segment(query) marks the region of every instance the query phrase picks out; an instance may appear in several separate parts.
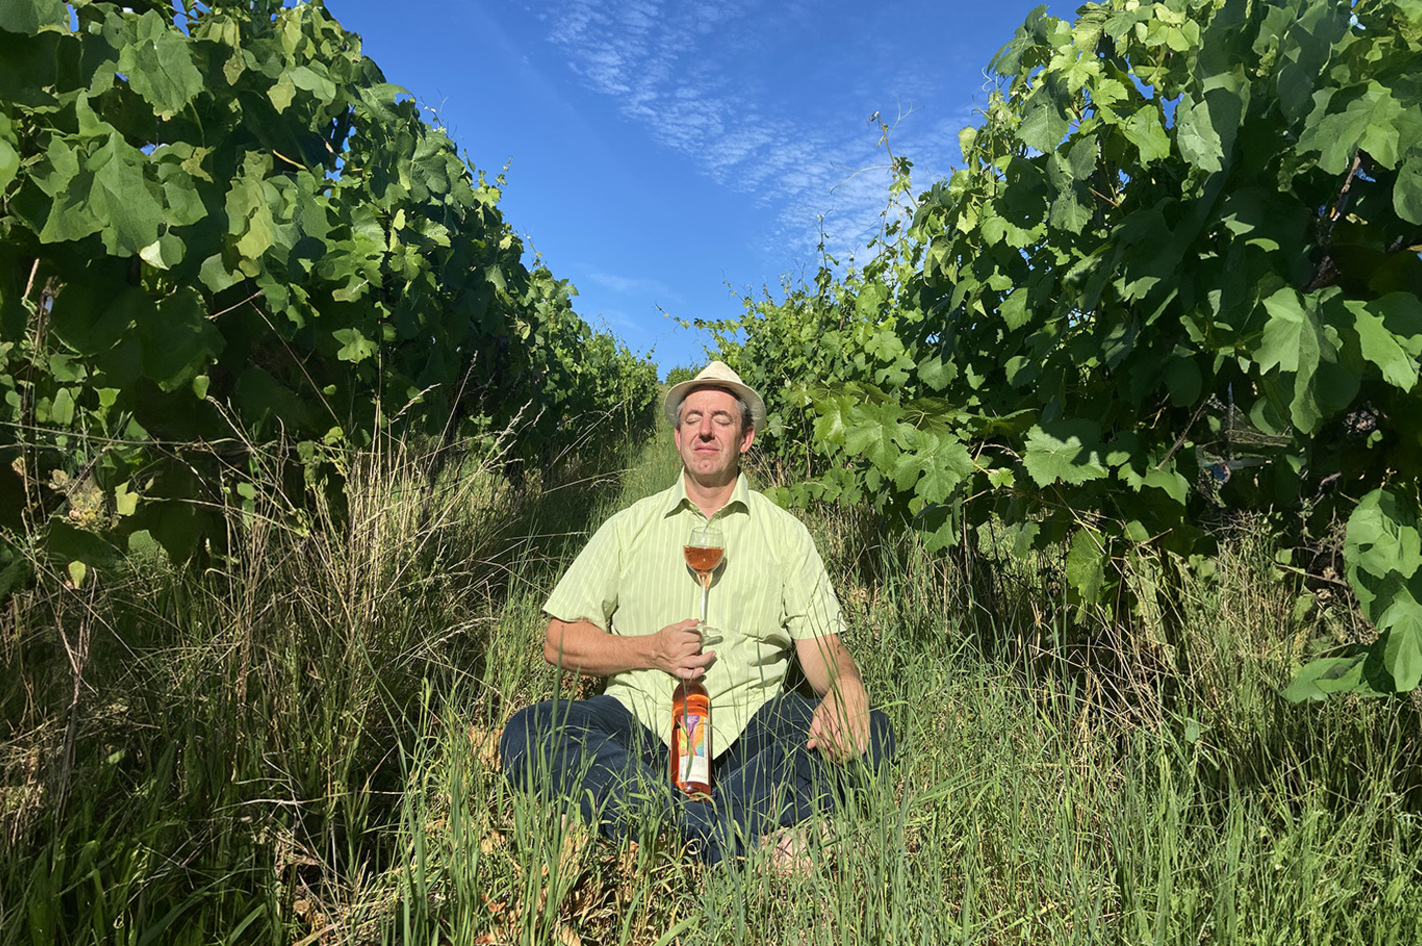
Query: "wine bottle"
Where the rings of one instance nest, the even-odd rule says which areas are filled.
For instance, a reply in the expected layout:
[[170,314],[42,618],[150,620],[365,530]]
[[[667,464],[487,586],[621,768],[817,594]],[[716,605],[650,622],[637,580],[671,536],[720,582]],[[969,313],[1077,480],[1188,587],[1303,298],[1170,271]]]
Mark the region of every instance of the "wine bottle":
[[673,695],[672,725],[670,759],[672,782],[676,787],[694,798],[703,799],[710,797],[711,717],[709,694],[704,685],[699,679],[678,682]]

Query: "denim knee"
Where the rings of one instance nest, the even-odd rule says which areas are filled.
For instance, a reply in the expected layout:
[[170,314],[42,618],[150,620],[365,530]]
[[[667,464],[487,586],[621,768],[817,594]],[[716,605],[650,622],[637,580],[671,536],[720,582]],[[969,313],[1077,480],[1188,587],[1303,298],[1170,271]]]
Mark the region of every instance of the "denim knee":
[[870,715],[869,746],[865,757],[871,768],[877,769],[893,761],[896,750],[895,738],[892,725],[886,714],[882,710],[872,709]]
[[523,774],[533,734],[538,728],[536,711],[541,704],[535,704],[519,710],[507,721],[499,740],[499,755],[502,769],[511,781],[518,781],[517,775]]

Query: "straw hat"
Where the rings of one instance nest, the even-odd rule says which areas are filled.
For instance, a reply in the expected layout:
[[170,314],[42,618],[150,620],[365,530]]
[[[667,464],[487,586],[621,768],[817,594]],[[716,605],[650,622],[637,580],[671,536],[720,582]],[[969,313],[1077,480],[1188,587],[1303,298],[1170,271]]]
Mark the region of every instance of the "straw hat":
[[664,401],[664,414],[675,427],[677,420],[677,413],[681,403],[692,391],[702,388],[718,388],[732,393],[742,399],[750,408],[753,427],[758,430],[764,427],[766,416],[765,404],[759,394],[741,381],[735,371],[721,361],[713,361],[694,378],[677,384],[670,388]]

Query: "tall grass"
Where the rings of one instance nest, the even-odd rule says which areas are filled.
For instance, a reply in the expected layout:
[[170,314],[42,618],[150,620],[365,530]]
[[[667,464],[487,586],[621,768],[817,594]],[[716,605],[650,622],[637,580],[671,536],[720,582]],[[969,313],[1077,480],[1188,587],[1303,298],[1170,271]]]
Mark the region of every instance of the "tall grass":
[[[566,560],[608,512],[671,483],[678,465],[664,434],[616,479],[596,474],[624,462],[608,458],[514,492],[488,469],[445,470],[431,493],[420,462],[390,453],[352,475],[348,517],[319,516],[302,530],[233,511],[236,555],[202,576],[150,562],[78,592],[53,575],[10,604],[2,631],[6,696],[0,887],[0,942],[547,943],[1414,943],[1422,940],[1422,805],[1416,720],[1407,704],[1354,701],[1295,707],[1279,697],[1313,613],[1277,575],[1265,528],[1251,525],[1229,541],[1214,576],[1186,574],[1167,615],[1143,613],[1131,629],[1092,623],[1060,602],[1051,564],[934,558],[881,534],[871,517],[831,511],[810,518],[850,619],[849,645],[898,734],[899,758],[889,777],[865,786],[851,807],[824,816],[827,842],[807,876],[780,876],[763,856],[708,870],[688,859],[670,828],[650,812],[637,839],[616,845],[596,837],[570,802],[511,790],[498,769],[494,738],[512,710],[555,693],[588,691],[542,662],[540,605]],[[1153,581],[1152,562],[1139,562],[1132,581]]]
[[[255,509],[229,509],[230,553],[201,573],[157,559],[136,559],[86,582],[82,590],[37,560],[37,585],[10,598],[0,626],[6,691],[0,749],[0,942],[289,942],[292,931],[341,933],[379,890],[373,886],[392,854],[386,828],[399,820],[409,752],[417,745],[432,693],[483,680],[510,655],[492,645],[508,595],[559,556],[566,534],[579,532],[591,497],[617,479],[576,474],[567,486],[513,490],[496,472],[497,454],[448,466],[431,482],[432,457],[390,446],[354,461],[340,511],[319,505],[305,522]],[[550,495],[562,497],[556,523],[547,513]]]

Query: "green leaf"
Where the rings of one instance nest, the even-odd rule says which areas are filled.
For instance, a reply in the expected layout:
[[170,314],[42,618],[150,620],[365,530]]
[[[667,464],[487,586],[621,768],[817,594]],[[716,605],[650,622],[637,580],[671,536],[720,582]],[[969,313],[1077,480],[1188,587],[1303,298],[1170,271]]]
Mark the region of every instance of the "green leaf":
[[1401,599],[1394,601],[1377,621],[1378,630],[1382,636],[1382,661],[1385,668],[1392,676],[1396,690],[1406,692],[1415,689],[1422,680],[1422,605],[1412,600]]
[[1285,378],[1291,417],[1295,426],[1304,433],[1311,433],[1317,426],[1322,417],[1315,380],[1320,362],[1326,354],[1330,362],[1336,359],[1336,350],[1326,336],[1318,319],[1314,300],[1305,308],[1296,292],[1288,287],[1277,291],[1263,301],[1270,318],[1264,329],[1261,344],[1253,357],[1264,372],[1276,368],[1294,378]]
[[935,391],[940,391],[955,380],[958,374],[957,366],[951,359],[947,360],[936,354],[925,357],[918,365],[917,369],[918,379]]
[[1361,691],[1371,692],[1363,678],[1363,667],[1366,657],[1365,653],[1356,656],[1318,659],[1305,664],[1282,694],[1293,703],[1307,700],[1322,701],[1336,694]]
[[72,425],[76,406],[70,388],[61,388],[55,393],[50,410],[50,419],[53,424],[63,427],[68,427]]
[[204,89],[203,77],[194,64],[186,37],[151,9],[139,19],[136,42],[126,45],[120,58],[119,71],[127,75],[132,89],[149,104],[161,120],[171,119]]
[[332,334],[336,341],[342,345],[336,356],[339,360],[357,364],[374,355],[378,350],[378,345],[368,339],[358,330],[354,328],[344,328],[336,330]]
[[947,501],[972,474],[974,467],[966,446],[953,435],[937,436],[921,432],[915,443],[916,449],[902,453],[895,461],[893,471],[895,484],[901,492],[912,491],[921,505],[936,505]]
[[814,426],[816,439],[826,444],[843,445],[854,407],[854,400],[848,396],[838,395],[830,397],[816,397],[813,403],[817,416]]
[[166,233],[156,241],[140,250],[139,255],[146,263],[158,270],[168,270],[182,262],[185,254],[185,245],[183,241],[171,233]]
[[1357,150],[1364,150],[1386,167],[1393,168],[1397,160],[1398,133],[1397,126],[1405,111],[1403,106],[1395,100],[1389,90],[1375,81],[1370,81],[1365,92],[1350,101],[1344,109],[1320,117],[1319,111],[1344,96],[1324,97],[1309,118],[1309,125],[1300,137],[1298,147],[1301,153],[1317,152],[1319,166],[1328,173],[1338,175],[1347,172]]
[[116,564],[120,556],[117,549],[95,533],[77,528],[62,517],[56,516],[49,520],[47,533],[44,540],[46,552],[54,559],[65,564],[76,561],[82,562],[91,567],[106,568]]
[[20,160],[17,148],[18,142],[12,135],[10,119],[0,112],[0,194],[14,180],[18,171]]
[[296,87],[312,93],[324,104],[328,104],[335,100],[337,93],[336,88],[329,78],[318,73],[306,65],[299,65],[291,69],[287,74]]
[[290,74],[283,73],[268,91],[268,97],[279,114],[285,111],[290,105],[296,93],[296,86]]
[[[229,233],[238,236],[236,248],[245,260],[255,262],[273,245],[275,238],[275,223],[264,179],[270,168],[270,159],[260,154],[248,154],[244,161],[243,172],[233,183],[226,196],[226,208],[229,219]],[[244,269],[248,275],[257,275],[257,268]]]
[[220,252],[212,255],[202,262],[199,272],[199,278],[206,287],[214,293],[220,292],[242,280],[242,273],[229,271]]
[[[1415,147],[1400,167],[1393,191],[1394,208],[1399,217],[1413,224],[1422,224],[1422,148]],[[0,180],[3,180],[3,169],[0,169]]]
[[102,282],[101,273],[95,273],[93,278],[76,280],[65,288],[55,299],[52,311],[52,330],[71,349],[82,354],[96,354],[112,348],[132,327],[153,314],[154,304],[150,296],[140,288],[126,286],[117,289]]
[[1219,87],[1209,90],[1201,100],[1193,101],[1187,95],[1176,112],[1176,142],[1184,159],[1202,170],[1213,173],[1222,170],[1232,153],[1245,106],[1240,93],[1228,88]]
[[1035,424],[1027,434],[1023,462],[1032,478],[1040,488],[1059,481],[1074,485],[1107,477],[1109,471],[1098,461],[1099,429],[1096,425],[1083,421],[1051,423],[1050,430]]
[[1070,120],[1048,85],[1041,85],[1028,98],[1018,132],[1019,140],[1029,147],[1045,153],[1054,151],[1066,135],[1070,127]]
[[858,406],[851,414],[852,424],[845,430],[845,448],[851,454],[864,456],[880,470],[890,471],[900,451],[893,441],[908,436],[913,429],[900,421],[902,410],[893,404],[865,405]]
[[63,0],[5,0],[0,5],[0,30],[31,35],[37,34],[42,27],[51,26],[67,27],[69,20],[69,12]]
[[170,392],[189,385],[198,374],[204,373],[226,345],[220,331],[207,320],[201,295],[190,287],[177,291],[160,302],[152,316],[139,323],[144,374],[164,391]]
[[1381,370],[1384,380],[1405,392],[1410,392],[1419,380],[1418,358],[1422,355],[1422,303],[1411,293],[1393,293],[1367,303],[1348,301],[1345,306],[1354,317],[1354,328],[1358,335],[1362,356]]
[[1149,469],[1142,479],[1142,486],[1163,490],[1177,504],[1183,506],[1189,493],[1189,482],[1174,469]]
[[130,491],[128,481],[118,485],[115,489],[115,511],[121,517],[131,516],[136,512],[139,500],[139,493]]
[[855,301],[855,312],[858,317],[873,322],[877,322],[882,308],[889,299],[889,288],[881,283],[869,283],[859,294]]
[[1009,330],[1015,330],[1022,327],[1029,319],[1027,304],[1029,292],[1025,287],[1019,287],[1011,292],[999,307],[999,313],[1007,325]]
[[1089,528],[1082,528],[1077,530],[1073,536],[1065,564],[1065,573],[1069,585],[1077,591],[1084,603],[1094,604],[1098,602],[1104,582],[1105,568],[1107,557],[1101,534]]
[[1225,152],[1223,144],[1211,119],[1208,100],[1193,101],[1187,97],[1176,109],[1176,142],[1183,157],[1190,163],[1204,170],[1212,172],[1221,170]]
[[1422,566],[1422,536],[1419,532],[1415,517],[1391,492],[1375,489],[1363,498],[1350,516],[1345,537],[1345,560],[1351,568],[1358,568],[1375,577],[1383,577],[1394,571],[1408,579]]
[[1159,108],[1154,103],[1148,103],[1133,113],[1129,119],[1120,126],[1127,139],[1137,148],[1142,164],[1146,165],[1170,157],[1171,145]]
[[137,256],[142,249],[158,240],[160,228],[164,223],[163,207],[156,193],[156,186],[146,180],[144,172],[146,161],[141,152],[129,145],[115,132],[87,165],[94,175],[89,201],[94,215],[101,225],[101,237],[106,248],[113,256]]

